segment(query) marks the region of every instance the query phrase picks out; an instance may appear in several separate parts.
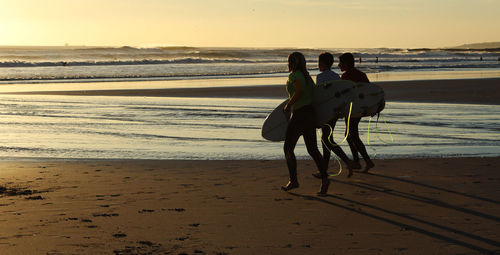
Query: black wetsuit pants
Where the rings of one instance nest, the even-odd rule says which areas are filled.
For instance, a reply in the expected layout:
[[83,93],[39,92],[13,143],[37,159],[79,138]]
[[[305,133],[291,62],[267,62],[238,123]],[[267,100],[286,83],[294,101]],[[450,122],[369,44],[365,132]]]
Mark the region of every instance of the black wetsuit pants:
[[323,179],[327,178],[326,168],[326,164],[317,146],[317,140],[315,122],[316,122],[314,109],[310,104],[297,110],[293,113],[286,132],[286,136],[284,146],[284,151],[290,176],[290,181],[297,181],[297,164],[294,150],[297,142],[301,135],[303,135],[307,150],[310,155],[314,160]]
[[349,160],[347,156],[340,146],[333,140],[333,131],[335,128],[336,123],[338,119],[339,118],[335,118],[331,120],[326,124],[322,126],[322,138],[323,156],[326,163],[327,168],[328,167],[328,163],[331,155],[330,151],[332,151],[342,160],[347,164],[349,163]]

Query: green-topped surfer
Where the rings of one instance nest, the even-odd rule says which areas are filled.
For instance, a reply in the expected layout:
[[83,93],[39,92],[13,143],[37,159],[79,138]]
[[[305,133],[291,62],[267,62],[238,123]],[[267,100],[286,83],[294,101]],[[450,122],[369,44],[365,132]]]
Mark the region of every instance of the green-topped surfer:
[[315,85],[307,70],[305,56],[299,52],[295,52],[289,55],[288,60],[289,77],[286,85],[286,89],[289,96],[289,102],[284,106],[284,111],[292,113],[286,132],[284,147],[284,151],[290,177],[289,182],[281,188],[286,191],[299,187],[297,176],[297,163],[294,151],[298,139],[303,136],[308,152],[314,160],[320,173],[319,177],[322,179],[321,185],[318,194],[322,195],[326,194],[330,183],[326,171],[327,166],[317,146],[316,128],[315,125],[316,121],[315,112],[312,103],[312,99],[313,89]]

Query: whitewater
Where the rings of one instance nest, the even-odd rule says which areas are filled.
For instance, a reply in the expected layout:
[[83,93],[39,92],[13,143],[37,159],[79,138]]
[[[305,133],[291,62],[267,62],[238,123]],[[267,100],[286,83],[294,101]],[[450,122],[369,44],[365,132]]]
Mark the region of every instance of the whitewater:
[[309,69],[313,74],[317,73],[317,57],[321,52],[328,51],[335,56],[345,52],[351,52],[355,55],[358,68],[369,74],[376,74],[406,72],[471,71],[494,72],[496,77],[500,68],[500,49],[472,50],[446,49],[390,49],[386,48],[372,49],[278,49],[169,47],[143,48],[127,47],[10,47],[2,46],[0,50],[0,83],[11,83],[34,82],[40,83],[61,82],[129,81],[138,80],[154,80],[247,77],[285,77],[287,73],[286,59],[292,51],[301,51],[306,56]]

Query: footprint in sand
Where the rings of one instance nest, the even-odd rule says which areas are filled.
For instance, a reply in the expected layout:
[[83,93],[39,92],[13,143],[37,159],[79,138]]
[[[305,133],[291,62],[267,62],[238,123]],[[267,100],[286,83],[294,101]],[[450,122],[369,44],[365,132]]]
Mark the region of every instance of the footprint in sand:
[[118,238],[123,238],[128,236],[124,233],[116,233],[118,234],[114,234],[113,237]]
[[31,197],[27,197],[24,199],[29,200],[43,200],[44,198],[40,196],[33,196]]
[[117,213],[112,214],[100,213],[93,213],[93,217],[116,217],[120,215]]
[[172,208],[168,209],[168,211],[185,212],[184,211],[186,210],[183,208]]
[[138,246],[134,246],[128,245],[125,249],[121,250],[113,250],[114,254],[132,255],[133,254],[171,254],[172,252],[181,247],[175,246],[169,250],[165,249],[161,244],[157,244],[149,241],[139,241],[137,242]]
[[274,201],[280,201],[284,200],[289,201],[294,199],[291,198],[275,198]]
[[144,209],[138,212],[142,214],[145,213],[152,213],[156,211],[154,210],[148,209]]

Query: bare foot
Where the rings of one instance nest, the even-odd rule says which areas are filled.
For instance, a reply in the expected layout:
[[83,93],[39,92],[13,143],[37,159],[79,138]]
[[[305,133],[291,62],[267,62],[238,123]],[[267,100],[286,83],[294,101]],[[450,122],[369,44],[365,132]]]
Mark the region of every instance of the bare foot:
[[347,164],[348,170],[349,172],[347,177],[350,178],[353,174],[353,169],[357,169],[359,168],[355,168],[360,164],[358,163],[353,162],[355,161],[349,161]]
[[322,177],[321,178],[321,174],[319,171],[317,172],[312,173],[312,177],[313,176],[316,178],[321,179]]
[[324,179],[323,178],[322,183],[320,187],[320,191],[316,193],[319,195],[326,195],[328,190],[329,184],[330,186],[330,181],[328,179]]
[[351,167],[353,169],[361,169],[362,167],[360,163],[358,162],[360,161],[350,161],[352,162]]
[[348,172],[349,170],[348,175],[347,177],[350,178],[353,174],[353,170],[350,168],[348,168]]
[[373,168],[375,166],[373,162],[371,161],[367,162],[367,163],[364,170],[363,169],[363,173],[367,173],[369,169]]
[[299,184],[296,180],[295,182],[289,181],[287,184],[287,185],[281,187],[282,190],[287,191],[292,190],[292,189],[300,187],[299,186]]

